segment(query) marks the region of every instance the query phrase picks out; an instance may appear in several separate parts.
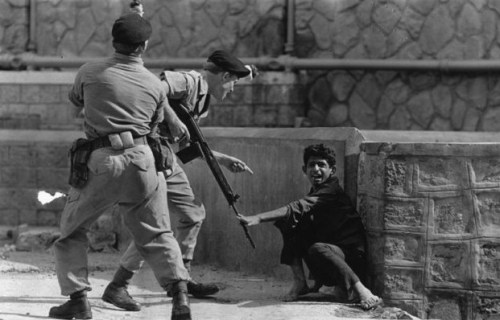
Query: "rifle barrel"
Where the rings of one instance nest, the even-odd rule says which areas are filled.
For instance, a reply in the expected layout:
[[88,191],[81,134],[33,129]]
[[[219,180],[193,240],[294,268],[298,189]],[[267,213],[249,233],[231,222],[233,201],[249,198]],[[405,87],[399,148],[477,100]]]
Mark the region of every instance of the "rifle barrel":
[[[215,158],[204,137],[197,123],[194,119],[188,108],[186,108],[180,104],[175,102],[170,104],[180,119],[187,127],[190,133],[192,143],[198,143],[201,149],[202,154],[216,181],[229,204],[233,209],[236,215],[239,216],[235,203],[238,197],[236,197],[222,171],[218,162]],[[254,249],[256,248],[255,244],[248,230],[247,226],[240,221],[240,225],[241,225],[249,242]]]

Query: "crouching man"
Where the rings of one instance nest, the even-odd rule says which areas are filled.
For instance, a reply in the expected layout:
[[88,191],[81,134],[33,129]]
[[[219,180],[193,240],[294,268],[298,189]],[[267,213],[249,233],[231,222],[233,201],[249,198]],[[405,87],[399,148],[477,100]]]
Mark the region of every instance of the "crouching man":
[[[239,216],[239,220],[248,226],[252,226],[265,222],[275,222],[283,237],[284,244],[281,255],[281,263],[290,265],[293,275],[294,281],[291,289],[284,299],[288,301],[296,300],[299,296],[319,289],[322,285],[335,286],[335,296],[340,300],[359,300],[361,307],[366,310],[371,309],[382,303],[382,299],[373,294],[362,282],[365,271],[366,262],[365,255],[365,230],[359,215],[351,203],[350,199],[340,186],[338,179],[335,175],[336,167],[335,151],[321,144],[308,146],[304,151],[303,158],[303,171],[311,185],[310,192],[304,197],[277,209],[250,216]],[[313,288],[309,288],[303,269],[303,261],[305,262],[316,282]]]

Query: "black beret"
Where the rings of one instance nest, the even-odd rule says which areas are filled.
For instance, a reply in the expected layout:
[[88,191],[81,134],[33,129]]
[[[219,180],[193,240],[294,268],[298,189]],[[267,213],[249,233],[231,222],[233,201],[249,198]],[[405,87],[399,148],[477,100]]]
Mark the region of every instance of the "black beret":
[[231,54],[223,50],[216,50],[208,57],[207,61],[213,63],[225,71],[235,75],[239,78],[243,78],[249,75],[251,71],[245,67],[244,63],[237,58]]
[[139,44],[149,39],[152,33],[152,28],[150,23],[146,20],[136,13],[130,13],[122,16],[115,21],[113,25],[112,30],[113,41],[120,43],[134,45]]

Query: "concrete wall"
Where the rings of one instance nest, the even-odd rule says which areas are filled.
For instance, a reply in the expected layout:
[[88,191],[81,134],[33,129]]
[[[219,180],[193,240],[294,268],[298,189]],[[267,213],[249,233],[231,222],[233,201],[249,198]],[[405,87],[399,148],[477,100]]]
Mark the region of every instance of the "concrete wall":
[[[354,128],[253,129],[226,128],[222,129],[206,128],[205,132],[210,138],[211,146],[215,150],[232,155],[244,160],[254,171],[255,175],[243,174],[235,175],[225,171],[229,182],[235,192],[242,196],[237,207],[242,214],[253,214],[277,208],[306,194],[310,187],[302,172],[302,152],[307,145],[315,143],[324,143],[334,148],[337,155],[337,174],[343,185],[346,163],[346,154],[350,151],[345,142],[358,133]],[[200,235],[200,246],[196,253],[196,260],[214,263],[233,270],[264,273],[280,277],[289,277],[288,270],[279,264],[279,255],[281,247],[281,237],[273,225],[268,224],[255,228],[250,228],[250,232],[255,241],[257,249],[253,250],[247,241],[241,228],[207,168],[204,162],[198,161],[185,167],[188,175],[191,179],[195,192],[205,205],[207,210],[207,219]]]
[[46,190],[52,193],[56,191],[68,192],[68,178],[69,162],[67,156],[69,147],[74,139],[82,136],[81,132],[26,130],[0,130],[0,225],[5,225],[13,227],[24,223],[34,226],[58,226],[60,213],[65,203],[65,199],[59,199],[46,206],[41,205],[37,200],[38,190]]
[[[235,175],[224,170],[227,178],[235,193],[241,196],[237,206],[241,213],[250,214],[275,208],[307,193],[309,186],[301,171],[303,148],[309,144],[322,142],[333,147],[337,154],[337,171],[339,179],[343,183],[346,164],[346,152],[352,152],[352,147],[346,143],[359,135],[354,128],[294,129],[274,129],[204,128],[204,132],[213,149],[241,158],[253,169],[255,175],[243,174]],[[57,191],[67,192],[68,166],[67,151],[72,141],[83,134],[76,131],[21,130],[0,130],[1,169],[0,174],[0,225],[15,226],[24,223],[34,226],[57,226],[65,199],[59,199],[48,205],[41,205],[37,200],[38,191],[43,190],[53,193]],[[228,205],[213,177],[203,161],[197,160],[184,166],[197,196],[206,205],[207,219],[200,235],[196,261],[217,264],[228,269],[263,273],[283,277],[287,276],[279,265],[280,238],[272,226],[251,230],[258,249],[254,251],[247,242],[232,210]],[[90,234],[92,249],[123,248],[129,239],[128,233],[122,228],[119,213],[112,210],[97,222]]]

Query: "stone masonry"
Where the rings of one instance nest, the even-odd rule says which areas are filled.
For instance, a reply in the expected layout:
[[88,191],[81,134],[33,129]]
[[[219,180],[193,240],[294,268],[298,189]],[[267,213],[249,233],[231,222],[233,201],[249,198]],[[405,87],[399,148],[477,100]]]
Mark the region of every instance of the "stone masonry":
[[[82,118],[77,109],[68,101],[68,93],[74,80],[75,72],[40,72],[30,71],[22,72],[0,71],[0,129],[70,130],[81,130]],[[214,103],[208,116],[200,122],[203,126],[274,127],[293,127],[297,118],[304,117],[303,102],[303,87],[297,79],[297,75],[293,73],[273,72],[266,72],[253,81],[242,80],[236,85],[234,90],[224,101]]]
[[[350,59],[461,60],[494,60],[500,58],[500,40],[498,29],[500,18],[500,2],[496,0],[354,0],[339,1],[319,0],[297,0],[296,5],[296,53],[298,57]],[[405,72],[381,71],[375,72],[357,71],[327,70],[309,72],[308,117],[313,126],[354,126],[361,129],[418,130],[449,131],[498,131],[500,118],[498,73],[487,73]]]
[[499,144],[409,144],[365,143],[360,158],[358,188],[358,204],[369,233],[371,284],[388,302],[423,318],[450,320],[496,319],[500,311],[500,218],[500,175],[498,171],[500,148]]
[[[495,0],[295,0],[293,56],[301,58],[440,60],[494,60],[500,58],[500,4]],[[308,117],[301,125],[339,127],[352,126],[362,129],[455,131],[498,131],[500,118],[500,85],[497,72],[485,73],[412,72],[374,71],[316,70],[304,72],[302,76],[296,78],[296,84],[305,89],[299,117]],[[203,57],[216,48],[223,48],[243,57],[279,56],[283,54],[286,41],[286,0],[184,0],[145,0],[146,17],[152,20],[155,31],[146,58],[187,57]],[[113,20],[127,9],[129,0],[75,1],[47,0],[36,1],[36,34],[30,39],[28,18],[29,0],[5,0],[0,5],[0,53],[19,53],[29,49],[41,56],[84,57],[106,57],[112,50],[110,43],[110,31]],[[239,122],[240,116],[224,114],[213,123],[226,126],[245,126],[253,123]],[[266,117],[273,117],[282,111],[275,105],[266,107]],[[282,126],[267,119],[264,126]]]

